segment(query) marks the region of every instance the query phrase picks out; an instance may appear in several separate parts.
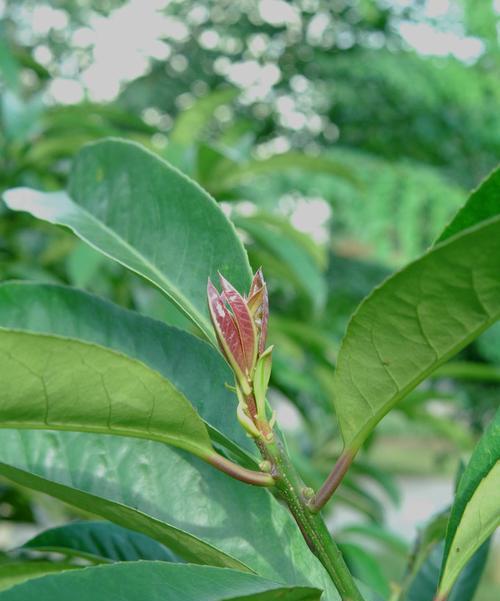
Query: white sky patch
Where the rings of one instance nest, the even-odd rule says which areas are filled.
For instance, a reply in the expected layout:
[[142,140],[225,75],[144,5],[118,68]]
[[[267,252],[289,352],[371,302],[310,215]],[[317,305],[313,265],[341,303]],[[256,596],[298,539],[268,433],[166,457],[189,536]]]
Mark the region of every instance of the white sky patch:
[[281,72],[277,65],[270,63],[262,65],[257,61],[251,60],[227,64],[225,70],[225,74],[228,80],[235,85],[245,90],[245,94],[242,98],[243,103],[250,103],[264,99],[269,93],[274,85],[279,82],[281,76]]
[[262,19],[269,24],[274,26],[295,25],[300,24],[300,16],[296,8],[283,0],[260,0],[258,5],[259,13]]
[[296,206],[291,216],[290,220],[293,226],[298,230],[311,236],[317,243],[325,243],[328,239],[329,235],[328,222],[331,216],[331,207],[324,199],[317,197],[315,198],[304,198],[297,201]]
[[84,89],[81,83],[73,79],[55,78],[50,82],[48,91],[53,99],[60,104],[75,104],[84,100]]
[[[82,72],[79,84],[87,90],[89,98],[96,101],[111,101],[117,96],[123,84],[147,73],[152,59],[167,61],[180,73],[187,67],[186,58],[180,55],[172,56],[172,47],[168,42],[185,42],[190,35],[189,24],[205,22],[209,16],[208,10],[200,4],[193,7],[186,22],[168,14],[169,0],[131,0],[105,17],[95,14],[88,24],[77,29],[73,34],[72,43],[74,48],[92,49],[92,63]],[[403,21],[395,25],[406,42],[422,55],[446,56],[451,55],[467,63],[475,62],[485,50],[480,38],[464,37],[461,13],[455,0],[427,0],[418,12],[421,22]],[[249,41],[250,49],[248,59],[233,64],[228,57],[221,56],[215,62],[215,70],[244,91],[241,100],[245,105],[267,100],[272,89],[281,79],[280,68],[272,62],[264,63],[261,58],[269,46],[269,36],[256,33]],[[41,3],[25,15],[27,36],[30,31],[43,36],[52,30],[63,31],[68,25],[68,13]],[[294,29],[301,26],[300,14],[294,6],[284,0],[258,0],[257,8],[263,21],[273,26]],[[317,42],[332,25],[328,13],[318,12],[312,19],[307,34],[311,43]],[[296,107],[279,112],[284,126],[299,130],[309,126],[309,117]],[[213,29],[209,28],[200,36],[201,46],[210,49],[218,48],[224,40]],[[60,102],[68,103],[77,96],[76,87],[59,82],[54,86]],[[78,72],[78,65],[69,65],[63,69],[61,65],[57,74],[65,80]],[[39,43],[37,59],[45,65],[51,61],[44,45]],[[300,92],[308,82],[297,74],[294,79],[294,90]],[[413,6],[413,0],[394,0],[394,5],[401,8]],[[500,13],[500,0],[495,0],[495,6]],[[0,0],[0,15],[6,2]],[[428,19],[436,20],[433,25]]]
[[441,31],[429,24],[425,23],[402,22],[399,26],[399,31],[405,41],[418,52],[423,55],[436,56],[447,56],[451,55],[460,60],[466,62],[472,62],[478,59],[484,51],[484,45],[480,39],[473,37],[465,37],[454,32],[450,31]]
[[82,82],[88,90],[90,98],[96,101],[110,101],[119,93],[121,84],[144,75],[148,70],[151,58],[166,60],[170,56],[171,46],[161,38],[169,38],[176,41],[185,41],[190,33],[187,26],[179,20],[159,12],[169,3],[164,0],[131,0],[129,3],[110,13],[108,17],[95,16],[89,24],[90,28],[81,28],[75,32],[75,45],[82,47],[93,45],[93,62],[81,75]]
[[425,15],[430,18],[439,18],[445,16],[449,11],[451,7],[450,4],[450,0],[428,0],[425,9]]
[[38,5],[40,6],[35,6],[33,10],[32,21],[33,30],[37,33],[42,34],[47,34],[51,29],[61,30],[67,27],[69,19],[68,14],[63,10],[55,9],[47,5]]

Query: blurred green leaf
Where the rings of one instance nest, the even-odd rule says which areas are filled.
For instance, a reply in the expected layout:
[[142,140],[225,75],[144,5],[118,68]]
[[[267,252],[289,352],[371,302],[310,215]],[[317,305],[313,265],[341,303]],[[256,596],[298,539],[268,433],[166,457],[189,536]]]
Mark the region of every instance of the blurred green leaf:
[[92,280],[102,265],[104,261],[103,255],[98,252],[88,245],[81,242],[76,245],[74,249],[67,258],[66,263],[69,282],[77,287],[85,288]]
[[305,172],[320,173],[340,178],[347,181],[352,185],[359,186],[359,181],[353,169],[332,158],[302,154],[295,152],[289,152],[281,154],[277,154],[265,159],[255,159],[239,165],[232,163],[232,164],[221,161],[216,165],[212,178],[211,189],[215,195],[229,190],[255,177],[290,170],[301,170]]
[[271,214],[260,213],[249,217],[234,216],[234,224],[249,234],[257,244],[273,255],[279,262],[285,276],[285,283],[292,282],[303,295],[304,293],[316,310],[321,310],[326,300],[326,285],[323,273],[324,258],[318,246],[307,236],[295,229],[287,220]]
[[19,84],[20,66],[5,37],[4,27],[0,26],[0,76],[8,89],[15,91],[17,91]]
[[398,534],[376,523],[370,524],[355,524],[344,526],[337,532],[337,536],[342,540],[357,539],[359,538],[371,540],[382,545],[403,556],[409,553],[409,546],[405,539]]
[[217,108],[233,101],[239,95],[239,89],[231,88],[214,91],[199,99],[190,107],[179,114],[175,122],[175,125],[170,135],[170,140],[175,144],[186,146],[191,145],[204,136],[204,130],[214,118],[214,113]]
[[25,543],[20,549],[45,553],[57,552],[70,557],[80,557],[95,562],[151,560],[166,561],[179,561],[172,553],[161,544],[142,534],[108,522],[75,522],[43,531]]
[[368,552],[358,545],[350,543],[340,543],[340,547],[348,566],[354,576],[365,583],[384,598],[388,597],[390,590],[389,583],[383,573],[376,559]]

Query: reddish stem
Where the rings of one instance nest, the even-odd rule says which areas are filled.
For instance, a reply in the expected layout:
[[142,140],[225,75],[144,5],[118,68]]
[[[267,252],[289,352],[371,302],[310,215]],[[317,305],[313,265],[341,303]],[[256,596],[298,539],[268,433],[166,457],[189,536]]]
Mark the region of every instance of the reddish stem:
[[313,513],[319,512],[331,497],[342,481],[354,458],[355,453],[351,451],[344,451],[334,466],[331,472],[321,487],[308,504],[308,506]]

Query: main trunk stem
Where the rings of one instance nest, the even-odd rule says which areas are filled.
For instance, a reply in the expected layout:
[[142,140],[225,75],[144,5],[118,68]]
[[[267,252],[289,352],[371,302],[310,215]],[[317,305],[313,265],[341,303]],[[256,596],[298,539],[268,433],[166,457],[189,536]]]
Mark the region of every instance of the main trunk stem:
[[362,596],[357,587],[338,547],[332,538],[321,516],[317,513],[313,513],[307,505],[308,500],[304,495],[306,488],[301,479],[275,435],[273,440],[259,446],[266,459],[272,464],[272,473],[277,490],[288,506],[306,541],[311,550],[318,558],[326,569],[337,589],[343,601],[364,601]]

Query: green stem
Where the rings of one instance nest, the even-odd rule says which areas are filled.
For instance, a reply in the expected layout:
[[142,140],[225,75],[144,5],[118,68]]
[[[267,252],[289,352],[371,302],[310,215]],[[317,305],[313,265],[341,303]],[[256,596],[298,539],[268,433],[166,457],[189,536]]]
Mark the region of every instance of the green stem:
[[338,547],[332,538],[321,516],[310,509],[304,493],[308,491],[281,445],[274,435],[273,440],[265,443],[261,446],[261,450],[272,465],[272,474],[277,489],[280,495],[287,504],[312,552],[316,555],[325,568],[336,587],[343,601],[363,601],[363,597],[359,591]]

